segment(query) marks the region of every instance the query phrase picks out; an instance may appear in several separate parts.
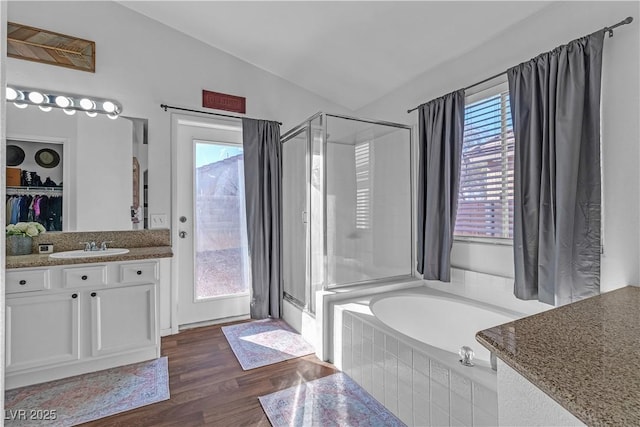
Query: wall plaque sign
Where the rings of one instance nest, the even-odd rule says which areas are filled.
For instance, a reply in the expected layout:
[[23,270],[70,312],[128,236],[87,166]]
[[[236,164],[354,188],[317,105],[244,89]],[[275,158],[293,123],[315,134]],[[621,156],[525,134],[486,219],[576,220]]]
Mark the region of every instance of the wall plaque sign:
[[202,90],[202,107],[209,108],[234,112],[243,114],[246,113],[246,98],[212,91]]

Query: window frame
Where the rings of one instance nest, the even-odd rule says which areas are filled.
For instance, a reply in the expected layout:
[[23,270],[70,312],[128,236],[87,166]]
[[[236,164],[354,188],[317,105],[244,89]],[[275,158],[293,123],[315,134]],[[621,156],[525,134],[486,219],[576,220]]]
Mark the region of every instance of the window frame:
[[[476,102],[499,94],[508,90],[508,83],[506,74],[495,78],[481,85],[479,85],[465,92],[465,110],[468,104],[469,105]],[[513,246],[513,238],[502,237],[464,236],[455,234],[455,226],[454,228],[453,241],[459,243],[476,243],[507,246]]]

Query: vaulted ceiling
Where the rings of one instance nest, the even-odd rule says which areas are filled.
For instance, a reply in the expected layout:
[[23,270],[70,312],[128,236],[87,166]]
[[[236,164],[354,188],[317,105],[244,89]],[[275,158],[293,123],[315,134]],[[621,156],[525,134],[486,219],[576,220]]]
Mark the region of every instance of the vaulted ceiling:
[[316,2],[294,1],[119,1],[122,5],[274,74],[353,111],[360,109],[428,70],[475,48],[547,6],[550,2],[504,1],[325,1]]

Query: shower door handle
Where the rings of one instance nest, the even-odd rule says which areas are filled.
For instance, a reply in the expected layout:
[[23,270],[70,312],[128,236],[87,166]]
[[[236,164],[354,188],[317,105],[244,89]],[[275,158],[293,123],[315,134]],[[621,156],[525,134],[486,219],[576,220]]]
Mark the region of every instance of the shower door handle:
[[306,211],[302,211],[301,216],[302,222],[303,224],[307,224],[307,213]]

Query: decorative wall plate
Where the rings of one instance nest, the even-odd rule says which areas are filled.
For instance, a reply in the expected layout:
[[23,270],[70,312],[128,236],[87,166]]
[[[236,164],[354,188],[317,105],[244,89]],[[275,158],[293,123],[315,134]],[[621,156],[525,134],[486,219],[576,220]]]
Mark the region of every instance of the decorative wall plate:
[[60,162],[60,158],[59,154],[55,151],[51,149],[46,148],[40,150],[36,152],[35,156],[35,160],[37,164],[44,168],[53,168],[57,166]]
[[24,161],[25,157],[25,153],[21,147],[14,145],[7,145],[6,148],[7,159],[6,160],[7,166],[18,166]]

